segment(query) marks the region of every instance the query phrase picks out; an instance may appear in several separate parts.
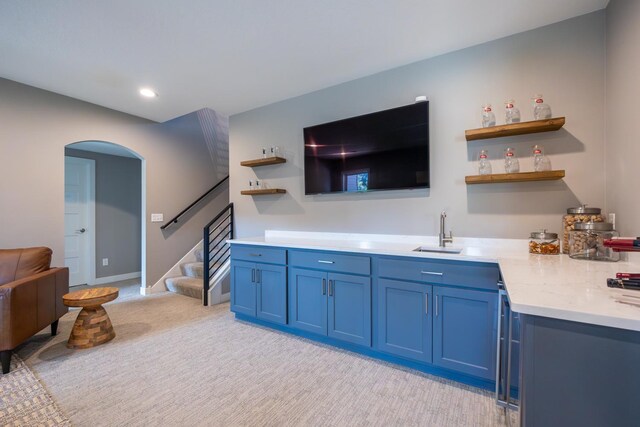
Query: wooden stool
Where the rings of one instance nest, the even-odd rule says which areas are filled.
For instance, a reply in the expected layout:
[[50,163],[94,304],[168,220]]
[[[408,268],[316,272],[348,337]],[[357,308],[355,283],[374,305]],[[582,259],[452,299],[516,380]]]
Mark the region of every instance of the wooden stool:
[[111,340],[116,336],[109,317],[102,305],[117,298],[119,294],[119,289],[114,287],[104,287],[71,292],[63,296],[63,303],[69,307],[83,307],[75,322],[67,344],[68,348],[82,349],[91,348],[105,343]]

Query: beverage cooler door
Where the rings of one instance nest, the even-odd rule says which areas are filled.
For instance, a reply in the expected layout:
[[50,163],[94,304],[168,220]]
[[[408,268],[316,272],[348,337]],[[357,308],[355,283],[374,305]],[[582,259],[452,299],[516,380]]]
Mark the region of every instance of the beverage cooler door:
[[519,346],[518,333],[515,329],[519,327],[517,318],[518,314],[512,312],[510,306],[507,294],[503,284],[500,283],[498,317],[497,363],[496,370],[496,401],[499,406],[514,409],[518,409],[517,399],[518,377],[518,364]]

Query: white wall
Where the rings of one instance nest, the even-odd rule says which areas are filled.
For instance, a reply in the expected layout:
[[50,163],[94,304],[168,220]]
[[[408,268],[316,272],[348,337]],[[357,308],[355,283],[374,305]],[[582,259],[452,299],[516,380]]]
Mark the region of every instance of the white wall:
[[[553,25],[384,72],[233,116],[230,120],[231,199],[235,203],[238,237],[262,235],[265,229],[336,231],[433,235],[437,233],[439,211],[448,210],[448,226],[456,235],[525,238],[532,231],[544,228],[559,232],[562,215],[567,208],[583,203],[603,207],[605,201],[604,178],[604,37],[605,11],[600,11]],[[303,178],[303,127],[412,103],[416,95],[426,95],[430,98],[431,189],[353,194],[305,196]],[[525,120],[532,120],[531,95],[542,92],[556,116],[567,116],[566,128],[557,132],[466,143],[463,130],[480,126],[480,105],[487,101],[495,104],[499,123],[503,123],[502,102],[513,97]],[[531,146],[543,143],[555,169],[566,169],[567,176],[563,181],[466,186],[463,177],[477,173],[476,157],[480,149],[489,148],[495,173],[503,171],[502,152],[506,146],[515,147],[523,171],[532,170]],[[287,164],[253,169],[238,166],[240,161],[259,157],[261,146],[284,146]],[[269,186],[285,188],[289,193],[282,196],[249,197],[238,194],[255,177],[268,181]]]
[[52,265],[61,266],[64,262],[64,149],[67,144],[82,141],[107,141],[127,147],[144,158],[146,175],[146,285],[152,285],[176,262],[202,238],[202,228],[228,201],[227,188],[221,188],[190,216],[187,222],[164,232],[160,230],[161,223],[150,223],[150,213],[164,213],[166,220],[176,214],[218,181],[218,175],[227,172],[218,170],[213,164],[195,113],[160,124],[3,79],[0,80],[0,246],[4,248],[44,245],[53,249]]
[[640,97],[640,1],[630,0],[611,0],[607,9],[606,34],[607,62],[606,71],[606,104],[607,108],[606,123],[606,158],[606,203],[608,211],[616,213],[617,228],[625,236],[640,236],[640,193],[636,184],[640,182],[639,173],[640,168],[640,140],[637,130],[637,121],[640,116],[640,105],[638,101]]

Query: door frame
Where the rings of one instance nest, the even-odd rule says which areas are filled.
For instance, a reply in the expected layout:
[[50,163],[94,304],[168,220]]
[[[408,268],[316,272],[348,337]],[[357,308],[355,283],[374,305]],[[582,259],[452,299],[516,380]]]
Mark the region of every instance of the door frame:
[[[73,159],[74,162],[83,163],[88,167],[89,175],[88,180],[87,209],[88,249],[88,270],[87,285],[94,286],[96,279],[96,269],[95,248],[96,242],[95,223],[96,225],[95,216],[95,160],[65,155],[65,173],[67,159]],[[65,213],[66,211],[66,201],[65,203]],[[65,188],[66,186],[66,177],[65,179]]]

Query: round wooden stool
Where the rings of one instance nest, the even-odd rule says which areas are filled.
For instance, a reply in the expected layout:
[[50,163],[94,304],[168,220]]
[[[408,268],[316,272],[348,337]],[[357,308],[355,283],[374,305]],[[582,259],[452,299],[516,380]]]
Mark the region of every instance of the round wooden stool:
[[114,287],[104,287],[71,292],[63,296],[63,303],[69,307],[83,307],[75,322],[67,344],[68,348],[82,349],[91,348],[105,343],[111,340],[115,337],[115,333],[109,317],[102,305],[117,298],[119,294],[119,289]]

